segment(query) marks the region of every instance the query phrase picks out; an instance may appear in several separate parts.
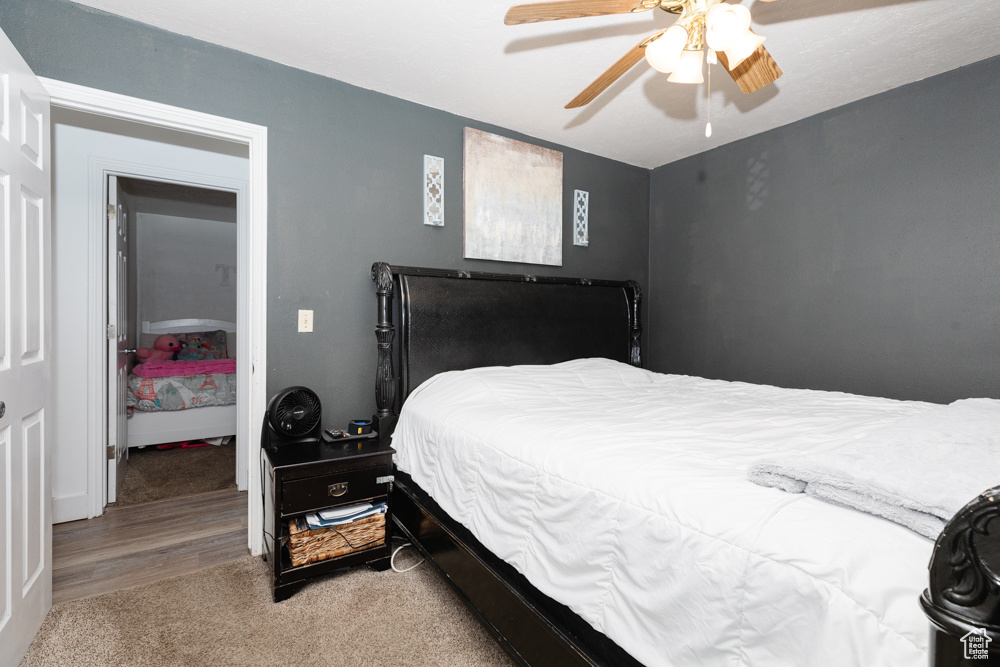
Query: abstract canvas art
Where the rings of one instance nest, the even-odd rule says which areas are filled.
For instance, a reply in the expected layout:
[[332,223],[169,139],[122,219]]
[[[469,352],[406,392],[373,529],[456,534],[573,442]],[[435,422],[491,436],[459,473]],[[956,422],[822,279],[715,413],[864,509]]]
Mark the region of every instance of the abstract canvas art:
[[562,153],[471,128],[465,128],[464,143],[464,185],[465,191],[464,258],[562,266]]

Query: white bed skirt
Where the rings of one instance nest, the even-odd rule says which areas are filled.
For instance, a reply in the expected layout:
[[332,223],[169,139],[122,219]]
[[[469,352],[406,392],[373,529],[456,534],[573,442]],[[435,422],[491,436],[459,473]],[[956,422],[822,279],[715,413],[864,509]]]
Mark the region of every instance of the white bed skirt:
[[196,439],[201,439],[232,435],[237,432],[237,405],[213,406],[174,411],[152,412],[135,411],[132,417],[127,422],[129,447],[137,447]]

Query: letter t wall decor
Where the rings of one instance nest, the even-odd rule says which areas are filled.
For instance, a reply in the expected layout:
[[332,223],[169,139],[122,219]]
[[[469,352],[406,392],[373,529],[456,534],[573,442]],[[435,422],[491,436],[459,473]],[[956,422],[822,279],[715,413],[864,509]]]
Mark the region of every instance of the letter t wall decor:
[[464,128],[464,185],[465,191],[464,258],[562,266],[562,153],[471,128]]

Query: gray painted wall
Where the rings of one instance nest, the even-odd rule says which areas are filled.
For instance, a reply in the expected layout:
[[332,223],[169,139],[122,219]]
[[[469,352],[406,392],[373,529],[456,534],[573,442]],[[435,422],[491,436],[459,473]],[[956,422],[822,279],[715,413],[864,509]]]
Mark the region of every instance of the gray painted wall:
[[[236,274],[227,275],[217,268],[219,264],[237,267],[237,227],[235,223],[140,211],[137,215],[135,266],[138,270],[137,282],[138,294],[135,313],[138,322],[188,318],[214,319],[235,322],[237,309]],[[229,353],[235,357],[235,349]]]
[[996,121],[1000,100],[1000,59],[995,58],[874,97],[656,169],[651,176],[650,263],[647,357],[653,370],[736,380],[942,402],[969,396],[1000,396],[1000,125]]
[[[38,75],[268,126],[269,194],[268,267],[268,394],[288,385],[302,384],[317,390],[324,404],[325,421],[334,426],[374,411],[375,303],[368,270],[375,259],[405,265],[636,280],[647,285],[649,171],[532,139],[501,129],[133,22],[60,0],[5,0],[0,7],[0,26]],[[466,125],[564,151],[563,267],[558,268],[462,259],[462,135]],[[436,229],[422,225],[422,173],[424,153],[445,158],[445,227]],[[571,246],[572,190],[590,191],[590,246],[585,248]],[[315,309],[315,334],[296,334],[299,308]]]
[[[558,146],[57,0],[9,0],[0,5],[0,25],[38,74],[265,125],[269,128],[269,393],[289,384],[305,384],[319,391],[332,424],[371,413],[374,306],[367,268],[374,259],[401,264],[640,280],[646,295],[645,359],[654,370],[941,402],[969,395],[999,396],[1000,313],[998,264],[1000,193],[996,154],[1000,133],[994,117],[1000,96],[997,58],[874,97],[649,172]],[[466,124],[564,151],[564,265],[561,269],[462,259],[462,129]],[[422,154],[445,158],[445,228],[421,225]],[[574,187],[591,191],[591,246],[582,249],[570,245],[571,194]],[[295,334],[297,309],[315,309],[316,334]]]

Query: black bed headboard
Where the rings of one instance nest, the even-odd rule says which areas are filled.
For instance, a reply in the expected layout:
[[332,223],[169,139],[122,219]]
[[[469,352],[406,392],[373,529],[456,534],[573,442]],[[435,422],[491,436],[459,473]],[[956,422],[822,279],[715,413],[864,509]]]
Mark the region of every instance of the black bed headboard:
[[640,316],[641,290],[636,282],[543,277],[392,266],[386,263],[374,263],[371,270],[378,301],[376,399],[380,433],[391,431],[398,408],[414,388],[437,373],[483,366],[556,363],[578,358],[603,357],[640,366]]

